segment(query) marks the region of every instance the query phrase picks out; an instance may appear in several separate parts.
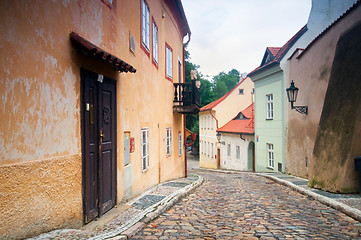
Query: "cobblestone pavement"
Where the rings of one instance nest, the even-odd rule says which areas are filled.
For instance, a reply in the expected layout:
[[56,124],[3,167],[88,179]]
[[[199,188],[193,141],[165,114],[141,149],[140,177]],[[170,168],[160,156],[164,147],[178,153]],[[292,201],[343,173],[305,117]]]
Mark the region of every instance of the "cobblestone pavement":
[[157,239],[161,240],[170,239],[361,239],[361,223],[340,212],[296,192],[287,187],[283,186],[263,177],[246,173],[230,174],[215,172],[207,172],[194,169],[190,171],[204,177],[204,183],[191,194],[182,200],[165,213],[161,215],[136,234],[132,239]]

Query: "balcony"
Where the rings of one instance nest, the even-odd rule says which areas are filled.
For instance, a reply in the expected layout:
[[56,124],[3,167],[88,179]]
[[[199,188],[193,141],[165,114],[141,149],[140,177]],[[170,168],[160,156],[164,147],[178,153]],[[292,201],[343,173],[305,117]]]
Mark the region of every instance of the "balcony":
[[174,93],[173,108],[173,112],[177,113],[186,114],[196,114],[199,112],[200,108],[200,90],[196,85],[196,81],[192,80],[191,83],[174,83],[175,92]]

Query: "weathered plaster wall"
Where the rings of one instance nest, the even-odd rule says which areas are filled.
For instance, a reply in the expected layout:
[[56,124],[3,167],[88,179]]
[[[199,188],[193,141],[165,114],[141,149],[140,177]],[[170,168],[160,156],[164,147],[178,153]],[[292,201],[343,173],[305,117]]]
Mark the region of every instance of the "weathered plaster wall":
[[312,174],[310,177],[312,185],[326,190],[338,192],[358,192],[358,177],[354,168],[354,157],[361,155],[361,130],[360,126],[361,118],[361,112],[360,108],[361,102],[360,92],[361,86],[361,61],[359,56],[361,55],[361,21],[359,24],[340,37],[336,47],[336,51],[331,70],[331,74],[319,125],[313,152],[314,156]]
[[[287,171],[301,176],[308,177],[310,181],[315,180],[313,185],[325,177],[330,178],[329,180],[317,185],[319,187],[328,185],[327,190],[337,191],[334,184],[336,180],[336,174],[342,183],[347,185],[352,184],[355,173],[349,172],[353,167],[349,159],[346,164],[342,166],[337,164],[338,158],[331,157],[329,160],[335,164],[331,166],[322,162],[316,163],[317,160],[313,154],[316,139],[319,129],[321,114],[323,110],[326,93],[331,75],[331,70],[333,65],[336,47],[340,35],[360,20],[361,12],[360,7],[352,12],[335,25],[296,60],[297,53],[290,59],[290,79],[294,80],[297,87],[300,89],[297,101],[295,105],[308,105],[309,111],[308,116],[302,115],[293,110],[288,110],[287,156]],[[342,109],[346,104],[345,99],[340,99],[340,103],[344,102],[342,108],[335,108],[339,113],[342,118],[344,114]],[[326,152],[331,151],[332,146],[324,146],[322,151]],[[345,67],[359,68],[352,63]],[[355,133],[357,132],[358,120],[355,121]],[[342,78],[346,87],[346,79],[345,74]],[[357,115],[353,115],[351,119],[357,119]],[[329,107],[334,108],[333,102]],[[355,146],[354,141],[350,145]],[[336,187],[339,191],[341,187]],[[346,179],[349,183],[345,184]],[[357,89],[352,86],[351,89]],[[354,154],[353,150],[349,152]],[[323,169],[324,173],[320,174]],[[337,171],[344,171],[342,173]]]
[[51,230],[55,228],[72,227],[80,227],[82,223],[81,172],[81,155],[77,154],[48,159],[44,159],[35,161],[28,161],[23,163],[4,166],[0,168],[0,239],[23,238]]
[[[173,48],[173,81],[178,83],[178,58],[183,65],[183,48],[182,37],[172,12],[164,2],[159,0],[148,0],[151,16],[157,24],[159,32],[159,63],[156,67],[152,62],[152,48],[149,56],[141,49],[140,22],[140,1],[129,0],[116,2],[111,9],[100,0],[84,1],[34,1],[0,1],[0,21],[3,33],[0,37],[0,45],[3,55],[1,62],[0,79],[2,87],[0,91],[0,172],[6,172],[9,179],[0,178],[0,187],[7,190],[0,193],[7,202],[13,199],[12,195],[32,196],[29,198],[22,198],[15,204],[7,206],[6,211],[20,213],[6,219],[3,229],[18,223],[26,216],[31,216],[24,223],[23,231],[34,234],[63,226],[77,227],[82,220],[81,171],[80,67],[111,77],[117,80],[117,203],[121,202],[124,196],[124,179],[131,179],[133,197],[160,182],[185,175],[184,150],[182,155],[178,156],[178,132],[183,130],[183,117],[179,114],[173,114],[173,83],[165,79],[165,41]],[[112,68],[98,61],[79,54],[69,39],[69,34],[73,31],[100,47],[134,66],[137,70],[136,74],[114,72]],[[142,173],[141,164],[140,132],[142,127],[149,127],[150,135],[150,169]],[[130,131],[130,137],[135,137],[135,152],[130,154],[131,174],[124,177],[124,131]],[[30,192],[20,184],[18,188],[9,187],[9,183],[22,180],[18,175],[27,168],[36,173],[30,183],[22,182],[32,187],[39,186],[40,190]],[[72,196],[72,200],[57,201],[57,197],[50,196],[54,201],[47,205],[47,210],[41,207],[40,200],[47,196],[46,186],[54,186],[59,197]],[[173,137],[173,156],[166,158],[165,131],[166,127],[172,127]],[[67,173],[77,173],[76,177],[70,177],[66,183],[58,176],[59,166],[64,163],[70,163],[63,167]],[[129,34],[134,36],[136,49],[134,53],[129,50]],[[69,162],[73,155],[77,157],[77,161]],[[166,11],[166,17],[162,19],[162,10]],[[67,201],[66,209],[62,201]],[[68,188],[72,188],[74,192],[70,193]],[[47,179],[43,179],[42,170]]]
[[[280,65],[284,73],[284,88],[289,87],[291,80],[301,79],[305,77],[308,78],[311,74],[320,81],[314,82],[311,84],[315,84],[317,90],[319,87],[324,88],[320,82],[325,81],[329,75],[329,67],[325,67],[332,61],[328,58],[334,53],[328,50],[324,52],[319,51],[319,55],[314,54],[310,60],[315,67],[323,70],[311,71],[312,73],[302,67],[298,69],[289,65],[289,58],[295,51],[298,48],[305,49],[310,42],[355,3],[357,0],[347,0],[343,1],[333,0],[312,0],[312,6],[307,23],[307,30],[288,51],[282,60]],[[286,137],[286,155],[285,159],[286,163],[286,171],[293,174],[303,177],[308,177],[309,166],[312,150],[313,149],[298,142],[287,142],[291,139],[297,139],[294,141],[299,141],[299,136],[303,136],[306,131],[305,142],[309,143],[306,145],[312,145],[315,134],[315,129],[314,124],[318,124],[319,115],[317,116],[320,111],[311,113],[307,118],[312,118],[311,122],[308,122],[308,126],[300,127],[297,131],[288,132],[288,126],[292,126],[294,124],[293,120],[286,121],[286,134],[292,134]],[[290,116],[288,112],[293,115],[295,110],[291,110],[288,101],[284,101],[285,113],[285,119]],[[324,96],[323,94],[319,95],[317,94],[311,97],[318,101],[316,104],[318,108]],[[287,99],[286,92],[284,90],[284,98]],[[324,66],[320,66],[326,62],[328,63]],[[303,88],[300,93],[302,96]],[[298,106],[303,104],[294,104]],[[297,53],[294,57],[298,57]],[[297,82],[295,86],[299,86]],[[315,91],[314,87],[311,91]],[[291,147],[293,149],[289,152]],[[298,158],[302,156],[302,159]]]

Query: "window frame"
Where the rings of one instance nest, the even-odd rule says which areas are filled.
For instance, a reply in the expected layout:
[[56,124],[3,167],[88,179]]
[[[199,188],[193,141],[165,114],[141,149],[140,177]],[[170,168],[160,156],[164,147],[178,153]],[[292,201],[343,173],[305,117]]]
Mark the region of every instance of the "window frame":
[[240,159],[240,146],[238,145],[236,145],[236,159]]
[[141,0],[141,13],[140,11],[141,17],[140,21],[141,25],[141,42],[140,40],[141,47],[147,55],[149,58],[150,54],[150,45],[151,40],[150,35],[150,9],[148,3],[145,1],[147,0]]
[[[157,24],[156,24],[154,19],[152,16],[152,61],[154,65],[158,68],[159,60],[159,37],[158,32],[159,32]],[[155,28],[156,30],[156,35],[155,32]]]
[[274,145],[270,143],[267,143],[267,159],[268,165],[267,167],[271,169],[274,169]]
[[[144,172],[148,170],[149,168],[149,128],[142,128],[141,131],[141,152],[142,168],[142,172]],[[144,140],[143,133],[145,133],[145,138]],[[145,145],[145,150],[144,148]]]
[[274,110],[273,106],[274,106],[273,98],[273,94],[267,94],[266,97],[266,111],[267,109],[266,115],[266,119],[269,120],[273,120],[274,116]]
[[[173,82],[173,50],[166,41],[165,46],[165,76],[169,81]],[[169,72],[170,74],[170,75],[168,74]],[[169,54],[170,52],[170,56]]]
[[172,155],[172,129],[173,128],[169,127],[167,128],[166,129],[166,155],[167,157]]
[[238,93],[240,95],[244,95],[244,89],[237,89],[239,90]]
[[231,157],[231,144],[227,143],[227,156],[230,157]]

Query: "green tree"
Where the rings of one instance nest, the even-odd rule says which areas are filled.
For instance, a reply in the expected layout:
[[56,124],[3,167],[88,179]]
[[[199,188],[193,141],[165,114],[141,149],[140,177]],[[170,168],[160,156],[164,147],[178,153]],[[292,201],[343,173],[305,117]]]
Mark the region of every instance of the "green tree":
[[213,77],[214,86],[214,90],[217,97],[218,98],[222,97],[224,95],[231,90],[238,84],[240,77],[240,73],[238,70],[234,69],[232,69],[226,74],[225,72],[221,72],[217,75]]

